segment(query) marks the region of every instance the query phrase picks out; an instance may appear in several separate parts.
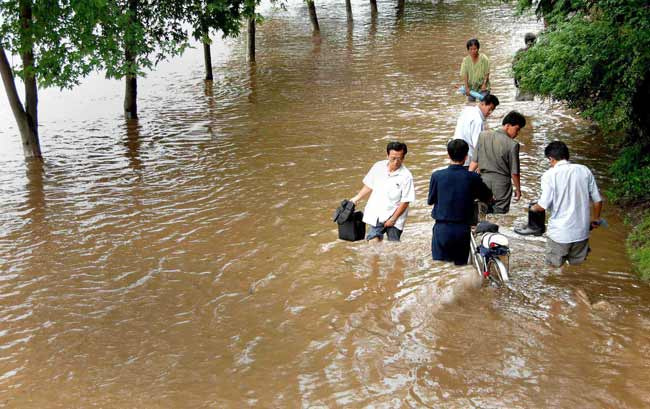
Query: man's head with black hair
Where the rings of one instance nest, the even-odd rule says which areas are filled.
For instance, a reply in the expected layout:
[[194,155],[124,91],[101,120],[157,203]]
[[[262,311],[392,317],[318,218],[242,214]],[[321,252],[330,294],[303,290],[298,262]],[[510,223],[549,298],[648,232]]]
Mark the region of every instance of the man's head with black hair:
[[554,141],[549,143],[545,149],[544,154],[548,159],[553,159],[557,161],[564,160],[569,160],[570,156],[569,150],[567,146],[564,142],[558,141]]
[[447,150],[449,157],[453,162],[462,164],[464,163],[469,151],[469,145],[464,140],[460,139],[452,139],[447,145]]

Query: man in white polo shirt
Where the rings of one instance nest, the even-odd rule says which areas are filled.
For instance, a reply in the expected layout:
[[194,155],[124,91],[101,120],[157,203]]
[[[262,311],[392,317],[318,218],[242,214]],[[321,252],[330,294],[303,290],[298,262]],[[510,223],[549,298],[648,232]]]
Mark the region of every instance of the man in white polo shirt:
[[479,135],[483,130],[483,125],[485,121],[499,104],[498,98],[494,95],[488,93],[478,105],[466,106],[461,112],[457,121],[453,139],[463,139],[469,146],[468,158],[463,166],[468,167],[475,156],[474,152],[478,141]]
[[403,164],[407,151],[406,144],[399,142],[389,142],[386,148],[387,158],[374,164],[363,180],[364,185],[357,195],[350,200],[356,204],[362,199],[370,195],[364,211],[363,221],[371,227],[365,240],[381,241],[386,233],[389,241],[399,241],[402,233],[408,212],[409,203],[415,201],[415,194],[412,174]]
[[[553,141],[545,149],[545,155],[550,161],[551,168],[543,174],[541,182],[542,191],[540,199],[529,209],[534,212],[539,212],[548,209],[552,212],[548,222],[547,237],[546,260],[548,264],[558,267],[568,261],[571,264],[578,264],[584,261],[589,251],[588,241],[590,229],[600,226],[600,216],[602,208],[602,200],[593,174],[585,165],[569,163],[569,149],[562,141]],[[591,211],[591,202],[593,202],[593,215]]]

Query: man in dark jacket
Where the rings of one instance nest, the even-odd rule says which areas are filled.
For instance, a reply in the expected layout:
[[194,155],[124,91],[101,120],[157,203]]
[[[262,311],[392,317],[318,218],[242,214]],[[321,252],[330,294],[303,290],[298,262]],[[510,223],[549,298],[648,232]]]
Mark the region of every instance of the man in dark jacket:
[[434,260],[452,261],[457,265],[467,264],[470,250],[470,230],[474,214],[474,200],[478,199],[484,202],[492,201],[492,192],[483,182],[478,174],[466,170],[463,165],[468,155],[469,146],[464,140],[454,139],[448,143],[447,150],[451,163],[447,168],[433,172],[430,181],[428,199],[428,204],[433,205],[432,216],[436,221],[433,227],[432,248],[432,256]]

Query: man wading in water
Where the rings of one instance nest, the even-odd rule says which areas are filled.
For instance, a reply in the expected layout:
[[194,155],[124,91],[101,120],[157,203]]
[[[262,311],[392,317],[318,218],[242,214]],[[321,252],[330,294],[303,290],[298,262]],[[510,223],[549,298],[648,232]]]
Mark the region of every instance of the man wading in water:
[[[564,263],[579,264],[585,260],[590,249],[588,243],[590,229],[599,227],[601,223],[602,200],[593,174],[585,165],[569,163],[569,149],[562,141],[554,141],[547,146],[544,153],[549,161],[551,168],[544,173],[541,180],[542,193],[537,203],[531,206],[529,213],[529,225],[522,229],[515,229],[516,233],[524,235],[537,234],[540,228],[530,227],[531,213],[543,212],[547,209],[552,213],[548,223],[546,254],[546,263],[560,268]],[[591,202],[593,202],[593,214],[591,214]]]
[[402,233],[408,212],[409,203],[415,201],[415,193],[412,174],[403,164],[407,151],[406,144],[399,142],[389,142],[386,148],[387,159],[375,163],[362,181],[364,185],[357,195],[350,199],[356,205],[358,201],[370,195],[368,202],[365,207],[363,221],[371,227],[366,239],[370,241],[381,241],[386,233],[389,241],[399,241]]
[[433,260],[452,261],[457,265],[464,265],[468,262],[470,251],[470,244],[471,224],[474,217],[474,198],[487,203],[492,200],[492,193],[482,180],[478,174],[466,170],[463,165],[468,155],[469,146],[464,140],[454,139],[448,143],[447,150],[451,164],[445,169],[439,170],[433,173],[430,180],[428,199],[428,205],[434,205],[431,215],[436,221],[433,227],[432,245],[431,246]]

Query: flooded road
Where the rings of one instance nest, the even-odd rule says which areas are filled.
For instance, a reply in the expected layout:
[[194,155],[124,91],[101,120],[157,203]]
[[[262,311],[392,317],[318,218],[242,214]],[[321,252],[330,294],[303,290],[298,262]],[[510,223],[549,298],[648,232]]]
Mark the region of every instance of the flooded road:
[[[546,101],[516,102],[509,71],[512,54],[523,45],[524,33],[542,28],[533,18],[516,18],[513,10],[499,1],[478,9],[472,1],[408,3],[403,20],[396,20],[394,3],[379,2],[379,15],[373,20],[368,3],[354,3],[354,26],[347,26],[344,3],[318,2],[322,39],[313,41],[306,6],[294,1],[285,11],[266,9],[267,20],[258,29],[257,66],[247,64],[245,39],[218,41],[214,48],[215,82],[205,86],[200,47],[163,65],[140,82],[140,122],[126,125],[121,116],[123,83],[93,77],[71,92],[45,91],[40,96],[43,166],[25,166],[14,122],[4,98],[0,101],[0,190],[0,407],[15,408],[334,408],[569,408],[641,408],[650,406],[650,286],[636,279],[624,251],[625,227],[617,210],[605,204],[604,214],[611,227],[593,232],[591,256],[585,264],[560,270],[543,266],[543,238],[517,238],[511,230],[526,220],[525,204],[539,195],[539,178],[546,168],[542,149],[554,138],[567,141],[574,161],[591,166],[603,191],[608,185],[606,168],[613,155],[596,129],[559,104]],[[496,127],[509,110],[518,109],[530,123],[520,134],[524,200],[497,221],[513,246],[509,289],[474,288],[472,270],[430,260],[431,220],[426,197],[430,172],[446,165],[446,145],[465,101],[453,91],[467,39],[476,35],[492,64],[491,87],[502,102],[487,123]],[[405,164],[415,176],[416,196],[401,242],[377,246],[339,241],[331,215],[340,200],[355,195],[371,163],[384,158],[385,144],[394,138],[408,143],[409,151]],[[591,302],[607,301],[606,308],[592,309],[575,294],[583,290]]]

